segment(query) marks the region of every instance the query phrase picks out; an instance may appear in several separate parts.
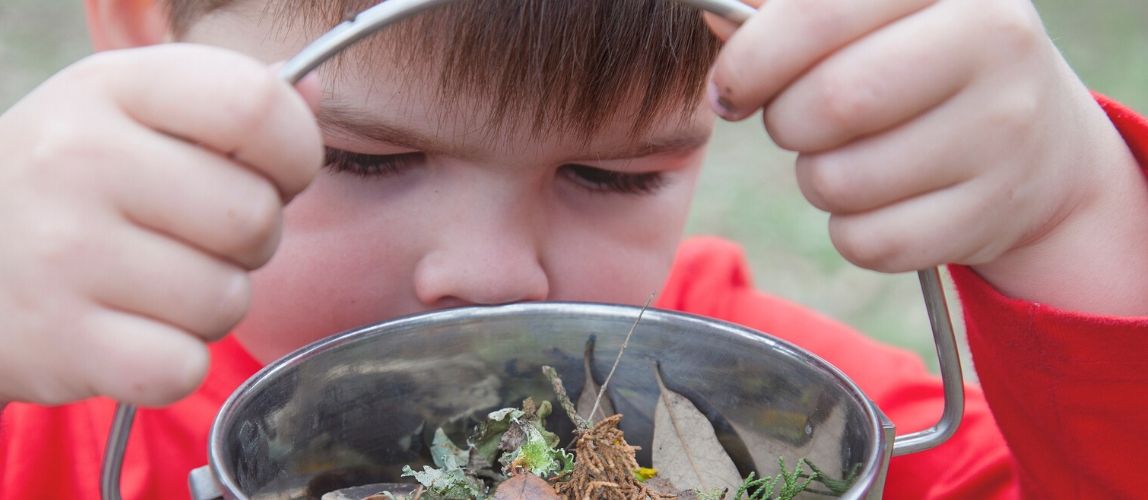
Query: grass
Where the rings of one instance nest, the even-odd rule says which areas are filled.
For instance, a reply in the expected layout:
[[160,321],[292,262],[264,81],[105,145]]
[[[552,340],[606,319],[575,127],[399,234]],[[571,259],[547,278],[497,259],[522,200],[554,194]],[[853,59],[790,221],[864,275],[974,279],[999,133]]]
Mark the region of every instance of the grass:
[[[830,244],[825,228],[827,217],[805,203],[797,190],[792,170],[792,155],[774,148],[754,117],[740,124],[721,124],[715,137],[688,230],[692,233],[715,234],[735,239],[746,247],[759,287],[828,313],[879,339],[917,351],[928,360],[932,358],[931,339],[915,275],[883,275],[858,269],[842,261]],[[1148,29],[1148,3],[1138,0],[1039,0],[1035,2],[1052,36],[1087,85],[1143,111],[1148,111]],[[0,109],[5,109],[56,70],[88,53],[80,2],[53,0],[6,0],[0,3]]]

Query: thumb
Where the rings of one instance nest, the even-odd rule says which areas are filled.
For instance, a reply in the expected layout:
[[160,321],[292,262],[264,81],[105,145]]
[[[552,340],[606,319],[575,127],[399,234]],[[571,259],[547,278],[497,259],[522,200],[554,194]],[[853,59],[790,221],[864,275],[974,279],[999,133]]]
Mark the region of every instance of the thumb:
[[322,86],[319,78],[314,72],[306,76],[295,85],[296,90],[298,91],[313,112],[317,112],[319,110],[322,94]]
[[[320,105],[322,94],[322,87],[319,79],[315,72],[311,72],[302,78],[294,87],[313,112],[317,112]],[[270,70],[275,73],[279,72],[280,68],[286,64],[285,60],[270,65]]]
[[[738,28],[737,24],[719,16],[706,11],[703,15],[705,22],[712,32],[723,42],[727,41]],[[765,2],[765,0],[742,0],[742,3],[752,6],[756,9],[761,7]]]

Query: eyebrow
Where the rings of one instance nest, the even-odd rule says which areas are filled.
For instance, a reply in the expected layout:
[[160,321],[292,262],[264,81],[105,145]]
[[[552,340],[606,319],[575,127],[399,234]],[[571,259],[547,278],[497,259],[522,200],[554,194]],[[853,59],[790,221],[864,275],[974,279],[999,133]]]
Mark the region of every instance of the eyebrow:
[[367,116],[362,113],[339,106],[322,106],[317,114],[320,126],[325,130],[332,130],[353,136],[419,150],[445,153],[462,156],[464,152],[456,145],[400,126]]
[[[352,136],[413,149],[461,157],[476,157],[479,152],[466,150],[453,143],[421,133],[342,106],[322,106],[317,115],[319,123],[324,130],[331,130]],[[595,151],[593,157],[584,160],[604,161],[689,153],[706,144],[709,140],[710,130],[705,127],[691,127],[663,136],[647,137],[620,148]]]

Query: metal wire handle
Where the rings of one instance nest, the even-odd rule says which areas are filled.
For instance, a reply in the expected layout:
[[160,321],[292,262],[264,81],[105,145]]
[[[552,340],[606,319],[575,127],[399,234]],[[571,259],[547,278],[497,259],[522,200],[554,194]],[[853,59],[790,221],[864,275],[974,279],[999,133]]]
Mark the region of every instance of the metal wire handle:
[[[944,391],[944,410],[937,424],[926,430],[896,437],[892,454],[899,455],[930,449],[947,440],[956,430],[963,414],[964,404],[963,379],[956,343],[938,269],[932,268],[918,272],[938,356]],[[363,38],[389,25],[427,10],[457,0],[386,0],[345,21],[315,40],[282,66],[278,74],[283,81],[295,84],[321,64]],[[136,409],[134,405],[121,402],[117,405],[102,465],[101,476],[101,495],[106,500],[120,500],[120,481],[124,456]],[[671,0],[710,12],[740,25],[756,12],[753,8],[736,0]]]

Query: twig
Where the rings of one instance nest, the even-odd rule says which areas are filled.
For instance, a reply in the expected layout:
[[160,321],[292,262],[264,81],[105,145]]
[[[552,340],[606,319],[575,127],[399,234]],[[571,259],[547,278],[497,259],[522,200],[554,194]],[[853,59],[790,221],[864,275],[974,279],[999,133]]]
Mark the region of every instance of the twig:
[[590,422],[577,414],[576,408],[566,392],[562,382],[555,369],[548,365],[543,365],[542,368],[543,373],[550,382],[560,405],[574,424],[580,429],[589,429],[591,426]]
[[648,308],[657,292],[652,292],[643,306],[626,336],[622,345],[606,378],[601,386],[597,395],[593,406],[589,414],[592,418],[598,410],[601,399],[605,393],[608,385],[614,374],[633,334],[644,313]]

